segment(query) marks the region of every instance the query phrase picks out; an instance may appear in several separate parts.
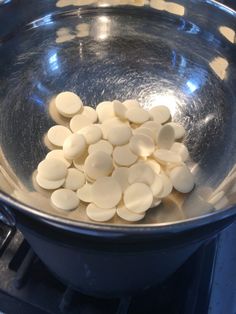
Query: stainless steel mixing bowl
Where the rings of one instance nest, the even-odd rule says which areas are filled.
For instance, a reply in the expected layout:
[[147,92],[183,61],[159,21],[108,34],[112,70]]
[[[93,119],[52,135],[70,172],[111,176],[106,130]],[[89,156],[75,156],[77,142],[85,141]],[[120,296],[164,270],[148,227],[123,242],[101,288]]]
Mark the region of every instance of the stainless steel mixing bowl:
[[[83,209],[67,214],[57,212],[51,208],[46,196],[42,197],[36,192],[32,182],[32,173],[48,151],[43,140],[46,131],[55,123],[50,114],[53,110],[51,103],[54,95],[64,90],[78,92],[85,104],[95,107],[102,100],[137,98],[144,108],[149,108],[158,104],[168,105],[176,122],[180,121],[187,130],[186,144],[190,152],[197,184],[215,190],[233,167],[236,161],[236,46],[235,42],[236,16],[235,12],[213,0],[175,0],[171,2],[162,0],[141,1],[137,0],[122,1],[42,0],[41,4],[44,8],[42,16],[36,16],[30,22],[27,13],[23,24],[9,31],[5,28],[0,38],[0,135],[1,157],[1,190],[0,197],[5,209],[5,215],[16,220],[28,239],[31,239],[25,226],[25,219],[31,219],[31,227],[36,222],[55,227],[59,230],[67,230],[77,234],[89,234],[95,237],[115,238],[139,235],[147,239],[150,234],[164,236],[211,225],[232,220],[236,213],[233,199],[223,210],[195,218],[201,212],[196,205],[188,205],[187,210],[183,208],[183,202],[170,201],[166,206],[166,215],[162,216],[163,208],[155,210],[139,225],[126,226],[125,222],[117,219],[118,226],[113,226],[112,222],[105,225],[88,222]],[[42,246],[35,249],[41,258],[45,259]],[[27,2],[19,1],[18,6],[25,4],[24,12],[28,12]],[[39,1],[30,1],[31,9]],[[190,250],[177,264],[181,262],[190,254]],[[185,218],[191,218],[182,222],[177,221]],[[28,240],[36,247],[34,240]],[[72,276],[66,281],[73,281]],[[8,211],[13,207],[13,213]]]

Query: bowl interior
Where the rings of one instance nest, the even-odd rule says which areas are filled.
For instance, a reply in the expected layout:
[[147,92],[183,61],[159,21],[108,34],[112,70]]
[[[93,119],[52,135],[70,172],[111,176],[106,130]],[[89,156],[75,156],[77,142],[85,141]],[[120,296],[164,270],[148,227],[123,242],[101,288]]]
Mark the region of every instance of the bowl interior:
[[[44,143],[44,135],[50,127],[58,122],[58,116],[52,118],[53,108],[53,96],[64,90],[70,90],[79,94],[85,104],[94,107],[101,101],[105,100],[137,98],[145,109],[160,104],[168,105],[175,121],[180,121],[188,131],[185,141],[189,149],[192,161],[192,168],[198,185],[213,189],[217,188],[235,164],[236,134],[234,125],[236,120],[235,100],[236,94],[236,46],[232,38],[236,23],[236,17],[233,13],[214,3],[201,1],[198,5],[191,1],[179,1],[176,5],[168,6],[164,2],[152,1],[145,6],[90,7],[84,6],[79,8],[67,6],[58,9],[55,2],[54,13],[47,14],[2,39],[0,43],[0,80],[1,84],[0,99],[1,189],[18,200],[39,210],[82,221],[87,221],[84,209],[66,214],[57,212],[49,205],[47,193],[40,195],[35,189],[32,179],[32,173],[48,151]],[[151,212],[142,223],[156,223],[183,219],[205,213],[188,196],[186,200],[175,196],[158,209]],[[115,218],[116,222],[121,224],[126,223]],[[182,204],[188,204],[187,209]]]

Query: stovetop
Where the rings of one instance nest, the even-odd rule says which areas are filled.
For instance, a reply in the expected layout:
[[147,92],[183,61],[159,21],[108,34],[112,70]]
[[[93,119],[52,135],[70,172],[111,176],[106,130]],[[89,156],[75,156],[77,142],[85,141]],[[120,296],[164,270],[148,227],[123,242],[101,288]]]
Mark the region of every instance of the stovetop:
[[204,245],[170,278],[160,286],[158,286],[145,294],[131,298],[106,300],[89,297],[74,291],[53,277],[47,269],[34,253],[19,231],[8,227],[0,223],[0,312],[8,314],[45,314],[49,313],[54,314],[64,313],[71,314],[79,313],[84,314],[183,314],[236,314],[236,308],[236,224],[230,227]]

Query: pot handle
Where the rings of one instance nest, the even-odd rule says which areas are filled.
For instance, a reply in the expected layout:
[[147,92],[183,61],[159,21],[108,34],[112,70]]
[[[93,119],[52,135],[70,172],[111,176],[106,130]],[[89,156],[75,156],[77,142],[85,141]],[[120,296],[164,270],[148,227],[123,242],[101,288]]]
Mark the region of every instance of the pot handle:
[[11,211],[7,205],[0,203],[0,221],[1,221],[5,224],[11,227],[15,226],[16,222],[14,217]]

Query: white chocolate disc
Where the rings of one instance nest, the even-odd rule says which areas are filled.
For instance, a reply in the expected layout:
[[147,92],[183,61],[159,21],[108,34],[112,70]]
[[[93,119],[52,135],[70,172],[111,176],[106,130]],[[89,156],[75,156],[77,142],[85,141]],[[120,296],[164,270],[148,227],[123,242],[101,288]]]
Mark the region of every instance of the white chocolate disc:
[[128,180],[129,184],[138,183],[143,183],[149,186],[153,184],[155,176],[155,174],[151,167],[147,164],[144,162],[138,162],[129,168],[129,175]]
[[87,175],[85,175],[85,176],[87,183],[93,183],[97,180],[91,178]]
[[155,198],[158,198],[161,194],[163,190],[163,181],[161,176],[155,174],[155,176],[153,182],[150,187],[153,194],[154,199]]
[[72,168],[71,167],[68,171],[63,187],[71,190],[76,191],[80,188],[85,184],[85,175],[80,171],[76,169]]
[[114,112],[116,116],[122,120],[126,120],[126,113],[127,109],[120,101],[114,100],[113,102]]
[[169,111],[168,107],[164,106],[157,106],[153,108],[149,111],[149,113],[153,120],[157,122],[162,124],[168,121],[171,117],[170,111]]
[[85,161],[88,156],[88,154],[87,150],[86,150],[83,155],[73,160],[73,163],[74,167],[83,172],[84,172],[84,165]]
[[92,123],[96,123],[98,119],[97,113],[95,109],[89,106],[84,106],[82,111],[81,113],[82,115],[87,117],[91,122]]
[[72,117],[80,111],[83,106],[83,104],[79,96],[72,92],[63,92],[59,94],[56,97],[55,101],[56,107],[59,113],[63,116],[68,117]]
[[70,128],[74,133],[87,126],[92,124],[92,121],[86,115],[80,114],[76,114],[70,121]]
[[93,201],[92,194],[92,184],[88,184],[88,183],[86,184],[79,189],[77,191],[77,195],[80,200],[84,202],[89,203]]
[[86,209],[86,213],[89,218],[94,221],[100,222],[104,222],[108,221],[114,217],[116,213],[116,208],[107,209],[101,208],[92,203],[88,205]]
[[156,140],[160,131],[162,127],[161,123],[160,123],[153,121],[149,121],[145,122],[145,123],[141,125],[141,127],[146,128],[147,128],[152,131],[153,135],[154,142],[156,143]]
[[154,131],[152,129],[141,126],[141,127],[135,129],[133,132],[134,135],[138,134],[142,134],[147,136],[153,139],[154,141],[155,139]]
[[110,155],[106,153],[101,151],[96,151],[98,152],[91,153],[87,158],[85,161],[84,170],[86,175],[92,179],[98,179],[98,178],[110,175],[113,169],[113,164],[112,159]]
[[176,142],[172,145],[171,150],[172,151],[181,156],[183,162],[185,162],[189,157],[189,153],[187,147],[182,143]]
[[184,137],[186,132],[184,127],[181,124],[173,122],[169,122],[171,123],[167,123],[166,125],[169,125],[174,129],[175,137],[176,140],[180,139]]
[[89,154],[99,151],[102,151],[110,155],[111,155],[113,151],[113,147],[108,141],[104,140],[101,140],[96,143],[89,146],[88,151]]
[[153,159],[149,158],[144,162],[147,164],[152,168],[156,175],[157,173],[157,176],[160,172],[161,170],[161,167],[157,161]]
[[195,183],[194,182],[194,178],[188,167],[185,165],[181,166],[178,166],[171,170],[169,175],[173,185],[176,190],[182,193],[188,193],[192,191],[194,187]]
[[164,125],[160,130],[156,138],[156,142],[158,146],[158,148],[163,149],[167,149],[167,150],[171,148],[174,142],[175,136],[175,132],[172,126],[168,125]]
[[171,180],[166,175],[162,173],[161,175],[160,173],[161,180],[162,178],[163,188],[161,192],[158,196],[159,199],[164,198],[168,196],[172,191],[173,190],[173,186]]
[[122,204],[117,207],[117,215],[121,218],[129,222],[136,222],[141,220],[145,217],[145,213],[136,213],[126,208],[124,204]]
[[140,108],[140,105],[138,101],[134,99],[127,99],[129,100],[125,100],[123,103],[124,107],[125,106],[127,110],[130,109],[136,108]]
[[54,206],[60,210],[69,211],[73,210],[77,208],[79,204],[79,199],[76,194],[76,193],[70,190],[66,189],[60,189],[55,191],[54,191],[51,196],[51,201]]
[[[59,124],[51,128],[45,137],[50,148],[54,150],[47,154],[46,159],[39,163],[34,179],[35,186],[44,193],[51,194],[51,204],[59,210],[69,211],[77,208],[80,200],[88,204],[86,211],[88,217],[93,221],[102,222],[110,221],[116,214],[128,222],[137,222],[144,218],[149,208],[155,207],[161,204],[162,200],[170,195],[174,187],[179,193],[189,193],[194,187],[194,181],[193,176],[189,169],[184,163],[189,157],[188,148],[181,142],[173,142],[184,137],[185,133],[184,127],[178,123],[172,122],[170,110],[165,106],[157,106],[148,111],[140,106],[137,100],[131,99],[121,102],[117,100],[100,102],[95,109],[89,106],[84,106],[79,96],[71,92],[64,92],[57,95],[53,102],[55,111],[60,120]],[[219,194],[215,200],[212,193],[212,202],[216,203],[215,208],[219,208],[227,206],[228,199],[223,194],[218,202]],[[75,168],[70,168],[72,162]],[[161,207],[159,212],[165,209]],[[69,123],[70,129],[66,128]],[[58,150],[57,147],[64,147]]]
[[116,126],[129,126],[129,122],[127,121],[125,122],[120,120],[119,118],[115,117],[114,118],[107,120],[103,123],[101,124],[100,125],[102,131],[103,137],[103,139],[107,139],[108,137],[108,133],[110,130],[112,128]]
[[154,141],[149,137],[145,135],[141,134],[137,134],[132,137],[131,137],[130,141],[129,146],[132,152],[138,156],[146,157],[151,155],[154,151],[155,147]]
[[62,148],[55,145],[54,145],[48,140],[47,133],[43,138],[43,142],[46,147],[51,151],[52,150],[60,149]]
[[134,212],[135,213],[143,213],[147,211],[150,207],[153,201],[153,195],[151,189],[146,185],[142,183],[134,183],[127,188],[124,193],[124,203],[126,208]]
[[56,126],[51,127],[48,132],[47,135],[48,140],[54,145],[57,146],[62,147],[65,140],[72,134],[70,130],[67,128],[63,126],[59,125],[54,125]]
[[182,159],[181,159],[180,155],[179,155],[172,151],[161,149],[157,149],[154,153],[153,155],[155,159],[159,162],[163,164],[172,163],[178,164],[181,163]]
[[111,119],[111,118],[115,117],[115,114],[113,104],[111,101],[106,101],[99,103],[96,108],[96,110],[98,117],[99,122],[102,123],[107,120]]
[[42,177],[50,181],[57,181],[65,178],[67,174],[67,168],[64,162],[58,159],[52,158],[48,159],[46,159],[39,163],[37,170],[38,170],[38,174]]
[[161,129],[161,124],[157,122],[153,121],[148,121],[146,122],[140,126],[143,127],[150,129],[156,133],[160,131],[159,130]]
[[68,159],[67,160],[64,156],[64,154],[63,150],[53,150],[46,155],[46,159],[50,159],[53,158],[58,159],[64,162],[67,168],[69,168],[71,165],[72,164],[72,160]]
[[101,128],[95,125],[89,125],[81,129],[76,133],[81,134],[84,136],[84,137],[88,145],[90,145],[98,142],[102,137],[102,133]]
[[48,190],[52,190],[60,188],[63,184],[65,180],[66,179],[63,179],[55,181],[51,181],[42,177],[40,174],[37,174],[36,177],[36,181],[39,186],[44,189]]
[[125,125],[123,126],[116,126],[110,129],[107,136],[110,143],[115,146],[120,146],[124,145],[128,143],[132,135],[132,132],[130,127]]
[[129,175],[129,168],[125,167],[118,167],[113,171],[112,176],[119,184],[122,190],[123,193],[129,185],[128,179]]
[[103,178],[98,178],[96,182],[92,185],[92,195],[93,201],[98,207],[105,208],[114,208],[120,201],[122,196],[122,192],[121,188],[119,184],[114,178],[110,177],[101,177]]
[[129,145],[123,145],[125,146],[121,146],[115,147],[115,148],[113,152],[113,159],[116,164],[120,166],[126,166],[126,167],[130,166],[136,162],[138,157],[130,150]]
[[138,124],[141,124],[149,120],[150,118],[150,117],[149,113],[145,110],[141,108],[131,108],[126,111],[126,117],[130,122]]
[[85,153],[87,146],[84,136],[76,133],[71,135],[64,141],[63,148],[64,155],[66,158],[73,159],[79,158],[81,156]]
[[153,201],[152,206],[151,204],[151,208],[153,208],[159,206],[161,204],[162,200],[154,198]]

